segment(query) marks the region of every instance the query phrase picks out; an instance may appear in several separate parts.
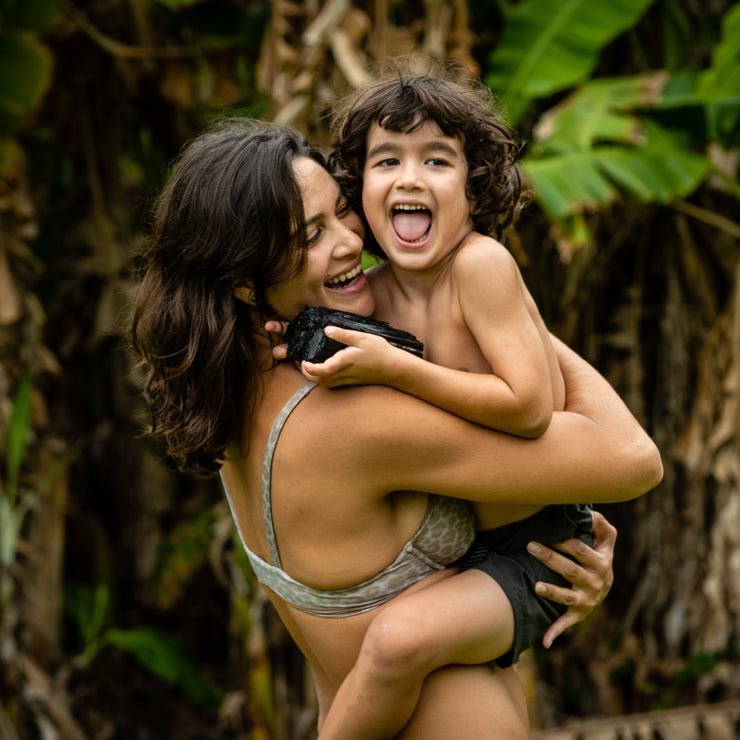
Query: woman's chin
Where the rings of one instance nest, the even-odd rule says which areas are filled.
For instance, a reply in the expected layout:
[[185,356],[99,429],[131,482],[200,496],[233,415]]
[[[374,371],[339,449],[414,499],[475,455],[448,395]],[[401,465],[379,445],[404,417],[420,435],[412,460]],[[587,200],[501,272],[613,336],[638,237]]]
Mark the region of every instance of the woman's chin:
[[371,316],[375,308],[374,297],[364,274],[362,274],[350,285],[343,288],[331,288],[327,286],[325,291],[326,301],[324,305],[329,308],[346,311],[367,317]]

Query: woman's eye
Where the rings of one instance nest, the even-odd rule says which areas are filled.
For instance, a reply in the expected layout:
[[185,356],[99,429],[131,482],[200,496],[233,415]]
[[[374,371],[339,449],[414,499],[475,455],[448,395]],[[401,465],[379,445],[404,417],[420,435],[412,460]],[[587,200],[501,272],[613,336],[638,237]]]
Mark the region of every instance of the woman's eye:
[[307,243],[309,246],[316,243],[320,238],[320,237],[323,232],[323,228],[319,227],[310,233],[307,234]]
[[336,212],[339,217],[345,216],[348,212],[353,211],[348,201],[344,200],[338,203]]

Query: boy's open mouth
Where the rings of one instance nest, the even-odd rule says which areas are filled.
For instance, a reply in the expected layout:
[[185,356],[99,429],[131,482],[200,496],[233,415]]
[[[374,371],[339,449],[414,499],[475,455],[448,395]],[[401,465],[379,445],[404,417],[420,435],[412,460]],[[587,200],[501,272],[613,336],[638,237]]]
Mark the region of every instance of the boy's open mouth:
[[426,207],[416,204],[400,204],[393,207],[391,220],[394,231],[400,240],[407,243],[415,243],[424,241],[427,237],[432,223],[432,214]]
[[335,289],[344,289],[356,283],[362,274],[362,267],[360,263],[356,267],[329,280],[325,283],[328,288]]

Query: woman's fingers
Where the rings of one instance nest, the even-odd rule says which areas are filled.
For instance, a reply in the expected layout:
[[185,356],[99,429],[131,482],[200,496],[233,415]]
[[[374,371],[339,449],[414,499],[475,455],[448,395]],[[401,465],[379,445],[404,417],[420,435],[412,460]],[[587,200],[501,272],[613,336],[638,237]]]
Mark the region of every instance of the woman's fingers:
[[[535,542],[528,543],[528,551],[549,568],[562,576],[571,583],[584,577],[584,570],[591,567],[594,557],[593,550],[579,540],[569,540],[561,543],[555,543],[554,549]],[[559,550],[568,553],[584,564],[585,568],[564,555]]]
[[277,337],[281,339],[286,330],[289,322],[283,322],[275,320],[270,320],[265,323],[265,329],[268,333],[273,334],[280,335]]
[[577,618],[576,612],[568,611],[566,613],[551,624],[542,639],[542,643],[545,648],[549,649],[556,638],[562,634],[567,629],[582,620]]
[[593,512],[594,544],[592,548],[580,540],[571,539],[555,544],[552,548],[533,542],[528,545],[528,552],[572,584],[571,588],[557,586],[547,582],[538,582],[534,588],[538,594],[554,602],[567,606],[567,611],[550,626],[543,638],[543,645],[549,648],[556,637],[568,628],[581,621],[597,606],[603,601],[613,582],[613,560],[617,531],[599,512]]
[[551,569],[564,577],[573,587],[564,589],[548,584],[547,598],[558,603],[590,610],[602,602],[612,585],[613,577],[611,569],[600,555],[583,543],[576,540],[569,540],[555,545],[558,549],[573,556],[578,562],[567,557],[556,550],[533,543],[540,548],[539,554],[534,553],[530,547],[530,552]]
[[594,549],[601,553],[608,558],[610,568],[613,560],[613,555],[617,538],[617,529],[607,521],[607,519],[599,511],[592,511],[593,522],[594,542]]
[[265,323],[265,330],[272,335],[272,340],[278,343],[272,349],[272,354],[275,359],[279,360],[283,360],[287,358],[287,344],[283,342],[283,336],[288,325],[288,322],[282,322],[274,320],[270,320]]

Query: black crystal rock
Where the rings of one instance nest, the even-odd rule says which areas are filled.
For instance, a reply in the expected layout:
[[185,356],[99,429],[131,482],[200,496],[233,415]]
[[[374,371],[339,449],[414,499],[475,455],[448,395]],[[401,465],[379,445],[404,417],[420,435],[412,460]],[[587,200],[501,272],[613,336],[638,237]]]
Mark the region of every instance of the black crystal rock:
[[395,346],[421,357],[423,353],[423,344],[412,333],[396,329],[386,322],[364,317],[353,313],[322,307],[306,306],[289,324],[286,330],[287,352],[289,358],[319,363],[324,361],[346,346],[341,343],[326,336],[324,332],[325,327],[332,326],[379,335]]

